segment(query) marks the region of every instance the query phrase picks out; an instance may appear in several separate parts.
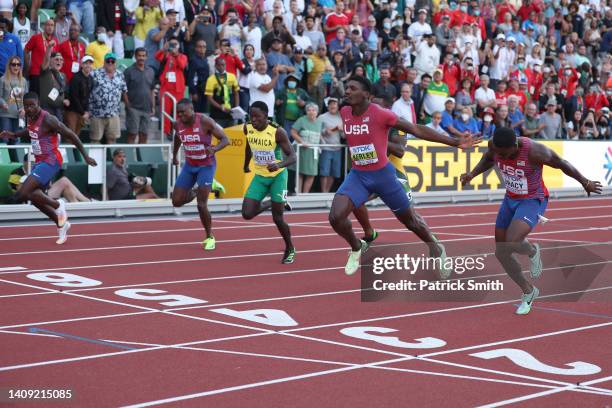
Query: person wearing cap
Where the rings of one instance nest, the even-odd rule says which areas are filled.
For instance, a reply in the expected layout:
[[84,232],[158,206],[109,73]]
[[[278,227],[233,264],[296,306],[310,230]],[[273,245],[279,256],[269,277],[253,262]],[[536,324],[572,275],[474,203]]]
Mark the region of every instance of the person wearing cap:
[[479,130],[483,140],[489,140],[492,138],[496,128],[496,126],[494,123],[495,114],[495,110],[490,107],[486,107],[483,112],[483,120],[479,124]]
[[510,70],[514,63],[516,54],[509,42],[514,41],[512,38],[507,38],[502,34],[497,35],[498,42],[493,49],[493,59],[490,71],[490,75],[492,82],[494,81],[496,86],[498,81],[504,80],[508,77]]
[[111,47],[107,44],[108,38],[105,27],[99,26],[96,30],[96,41],[90,42],[86,49],[86,54],[93,56],[94,60],[94,68],[98,69],[104,66],[105,55],[112,52]]
[[442,50],[442,54],[445,55],[447,54],[447,48],[450,44],[455,42],[456,38],[455,39],[454,30],[450,26],[450,15],[445,15],[441,18],[442,24],[437,25],[435,32],[436,43],[440,48]]
[[[291,140],[293,140],[291,136],[291,129],[296,120],[305,114],[305,107],[307,103],[312,102],[311,98],[306,90],[299,86],[300,83],[298,77],[294,74],[289,74],[285,80],[284,87],[280,91],[276,91],[276,116],[276,120],[283,128],[287,133]],[[274,111],[269,111],[271,116],[274,115]]]
[[444,110],[444,106],[445,102],[449,96],[448,86],[442,81],[443,77],[443,71],[439,67],[434,70],[433,79],[430,83],[426,91],[425,97],[423,102],[422,111],[420,115],[420,120],[426,123],[429,122],[428,117],[430,117],[433,112]]
[[419,44],[422,38],[426,34],[433,34],[430,24],[426,23],[427,15],[427,9],[420,9],[418,12],[418,17],[416,21],[410,25],[407,32],[408,36],[414,40],[415,44]]
[[49,19],[44,23],[42,32],[32,36],[24,48],[24,74],[29,77],[30,91],[40,93],[40,87],[39,83],[42,65],[47,49],[51,48],[54,52],[59,50],[59,42],[57,38],[54,34],[55,27],[55,23],[53,19]]
[[63,121],[64,103],[64,97],[67,86],[66,77],[61,71],[64,61],[62,55],[58,51],[54,51],[49,47],[46,53],[41,67],[40,84],[40,95],[39,99],[41,108],[56,116],[60,121]]
[[66,78],[67,83],[71,82],[73,75],[80,71],[82,59],[86,54],[86,49],[84,44],[79,40],[80,28],[78,24],[73,23],[70,27],[68,39],[59,45],[58,50],[63,57],[64,63],[62,70]]
[[435,70],[439,63],[441,54],[439,49],[435,44],[435,38],[431,33],[427,33],[422,36],[426,39],[416,45],[416,57],[413,65],[417,70],[419,76],[425,73],[431,73]]
[[116,69],[117,56],[112,53],[107,53],[104,57],[104,67],[94,70],[92,75],[93,81],[93,86],[90,98],[90,106],[91,122],[90,135],[91,143],[100,143],[104,137],[107,144],[113,144],[120,136],[120,120],[119,116],[122,99],[127,109],[129,106],[129,101],[127,97],[127,86],[125,82],[123,74]]
[[221,58],[225,60],[226,66],[226,71],[236,76],[238,75],[238,71],[244,69],[244,65],[242,61],[239,57],[237,52],[232,46],[230,39],[220,39],[220,48],[221,54],[216,58]]
[[562,131],[563,125],[561,115],[555,112],[557,108],[557,102],[553,97],[547,101],[546,105],[546,109],[545,113],[541,114],[539,120],[539,124],[543,125],[542,129],[539,134],[540,138],[549,140],[560,139],[562,135]]
[[177,20],[181,22],[186,19],[186,14],[184,2],[183,0],[164,0],[160,2],[161,8],[166,15],[170,14],[171,11],[177,14]]
[[[270,49],[273,45],[274,41],[280,40],[281,44],[279,50],[281,52],[286,52],[287,48],[295,46],[295,41],[292,35],[288,32],[284,26],[282,16],[275,16],[273,19],[273,28],[267,33],[262,37],[261,44],[262,52],[266,53],[270,52]],[[270,64],[270,61],[267,62]]]
[[73,75],[68,91],[67,98],[69,102],[68,106],[65,108],[64,117],[65,124],[78,136],[85,122],[89,117],[89,101],[91,90],[93,86],[93,80],[91,74],[93,70],[93,57],[89,55],[85,55],[81,60],[79,71]]
[[444,103],[444,109],[441,113],[441,119],[440,124],[443,129],[449,134],[455,136],[459,136],[461,133],[454,128],[455,114],[455,99],[451,97],[447,97]]

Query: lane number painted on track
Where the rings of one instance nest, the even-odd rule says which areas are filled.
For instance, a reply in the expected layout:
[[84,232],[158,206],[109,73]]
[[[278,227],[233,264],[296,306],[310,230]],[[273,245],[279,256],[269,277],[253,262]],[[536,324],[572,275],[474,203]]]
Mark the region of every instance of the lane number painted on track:
[[349,337],[372,341],[381,344],[393,347],[412,349],[426,349],[442,347],[447,344],[445,341],[440,339],[431,337],[417,338],[415,342],[406,342],[401,340],[395,336],[385,336],[374,334],[372,333],[393,333],[399,331],[395,329],[385,327],[367,326],[361,327],[350,327],[339,330],[341,333]]
[[299,324],[286,312],[279,309],[256,309],[240,311],[228,308],[210,309],[211,313],[212,312],[234,317],[240,319],[276,327],[289,327],[296,326]]
[[103,284],[101,281],[96,280],[69,273],[58,273],[52,272],[50,273],[33,273],[26,275],[30,279],[51,284],[55,286],[65,287],[82,288],[95,287]]
[[517,365],[527,369],[544,373],[569,376],[590,375],[601,372],[601,367],[590,363],[579,361],[568,363],[564,365],[572,368],[561,368],[545,364],[529,353],[523,350],[510,348],[503,348],[470,354],[471,356],[488,360],[503,357],[507,358]]
[[207,301],[183,295],[171,294],[163,290],[137,288],[135,289],[126,289],[118,290],[114,292],[116,295],[132,299],[152,301],[162,301],[164,302],[159,302],[161,305],[174,307],[177,306],[184,306],[208,303]]

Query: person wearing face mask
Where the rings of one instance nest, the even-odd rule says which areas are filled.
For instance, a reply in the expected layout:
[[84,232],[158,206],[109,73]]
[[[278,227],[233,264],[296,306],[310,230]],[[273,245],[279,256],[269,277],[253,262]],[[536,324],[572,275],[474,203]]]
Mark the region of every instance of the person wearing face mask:
[[430,25],[426,22],[427,14],[427,9],[420,9],[418,12],[418,20],[410,25],[407,33],[410,38],[414,39],[414,42],[418,45],[420,41],[425,35],[429,35],[433,33]]
[[493,108],[488,107],[484,111],[484,113],[482,122],[479,122],[479,129],[482,136],[484,140],[488,140],[492,138],[493,134],[495,131],[496,127],[493,121],[495,113]]
[[239,86],[236,77],[232,74],[226,71],[226,61],[222,58],[218,56],[215,60],[215,71],[207,80],[205,90],[205,94],[208,99],[208,104],[210,111],[210,117],[216,121],[222,127],[230,127],[234,122],[231,113],[231,108],[239,106]]
[[478,122],[472,115],[472,110],[469,106],[464,106],[461,111],[460,116],[453,121],[453,126],[459,133],[464,134],[468,133],[472,135],[477,135],[480,131],[480,126]]
[[569,63],[565,63],[560,71],[559,70],[558,76],[560,87],[560,92],[563,97],[567,99],[571,98],[574,94],[576,88],[578,84],[578,76],[576,71]]
[[108,36],[104,27],[101,26],[96,29],[96,41],[90,42],[86,49],[86,54],[93,56],[94,60],[94,69],[101,68],[104,64],[104,56],[107,54],[112,52],[111,48],[108,44]]
[[597,123],[597,127],[599,134],[599,138],[602,140],[610,140],[611,138],[611,130],[609,125],[609,121],[607,117],[607,116],[602,115],[599,119]]
[[473,20],[473,17],[468,14],[468,0],[461,0],[458,9],[453,12],[453,26],[457,26],[462,27],[466,22],[469,26]]
[[311,102],[311,99],[308,93],[301,87],[299,87],[299,80],[294,74],[290,74],[286,79],[284,89],[276,93],[276,102],[277,114],[276,118],[286,131],[292,141],[291,133],[291,129],[296,120],[305,114],[305,110],[304,109],[307,103]]

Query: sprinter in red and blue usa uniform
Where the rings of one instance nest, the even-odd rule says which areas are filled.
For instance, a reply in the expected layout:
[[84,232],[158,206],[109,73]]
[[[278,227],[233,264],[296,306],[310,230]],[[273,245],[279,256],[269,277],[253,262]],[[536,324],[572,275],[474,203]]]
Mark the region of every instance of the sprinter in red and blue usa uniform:
[[[202,243],[204,250],[215,250],[216,241],[212,233],[211,217],[207,207],[208,198],[211,191],[216,167],[215,153],[227,146],[229,142],[222,128],[210,118],[200,113],[195,113],[192,102],[188,99],[182,99],[177,105],[177,120],[173,125],[174,136],[173,165],[179,165],[178,156],[180,146],[183,145],[185,158],[185,163],[176,181],[172,196],[173,207],[179,207],[190,202],[196,197],[199,215],[206,232],[206,237]],[[215,146],[211,145],[213,136],[219,141]],[[192,190],[197,181],[198,187],[196,191]]]
[[29,138],[31,143],[31,151],[35,158],[35,164],[30,174],[12,198],[12,202],[20,203],[29,201],[57,225],[59,238],[55,243],[62,244],[67,240],[67,234],[70,227],[64,201],[52,199],[44,193],[50,183],[62,167],[62,157],[58,148],[61,136],[76,146],[89,166],[97,166],[96,161],[88,156],[78,136],[55,117],[40,108],[37,93],[29,93],[24,96],[24,109],[27,122],[27,129],[15,132],[2,131],[0,137],[17,138]]
[[542,172],[544,165],[562,170],[564,174],[577,180],[584,188],[587,193],[601,193],[602,188],[599,182],[586,179],[572,164],[560,157],[551,149],[526,137],[517,137],[513,129],[501,127],[495,130],[493,137],[489,142],[488,149],[472,171],[461,175],[462,185],[466,185],[474,178],[496,165],[501,172],[506,191],[506,195],[499,209],[495,228],[496,256],[512,280],[519,285],[523,292],[522,301],[515,313],[520,315],[529,314],[534,299],[539,295],[539,290],[524,277],[521,266],[513,253],[528,255],[530,262],[530,273],[533,279],[539,277],[542,271],[542,264],[539,245],[530,243],[526,238],[544,214],[548,201],[548,191],[543,181]]

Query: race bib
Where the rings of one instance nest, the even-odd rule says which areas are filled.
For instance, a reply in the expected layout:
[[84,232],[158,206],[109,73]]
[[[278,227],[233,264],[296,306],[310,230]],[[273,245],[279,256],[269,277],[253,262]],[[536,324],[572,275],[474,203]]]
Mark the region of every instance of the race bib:
[[201,144],[195,145],[186,145],[188,144],[184,145],[183,144],[185,152],[196,152],[200,151],[204,152],[206,148],[205,146]]
[[487,74],[489,71],[489,67],[487,65],[483,65],[481,70],[483,74]]
[[32,153],[35,155],[42,155],[42,151],[39,140],[37,139],[31,139]]
[[253,157],[255,164],[260,165],[266,165],[272,163],[276,161],[276,158],[274,154],[274,151],[270,150],[254,150],[253,153]]
[[528,185],[526,176],[513,175],[509,175],[505,173],[502,173],[506,190],[511,193],[519,195],[524,195],[528,194]]
[[59,94],[59,91],[55,88],[54,88],[49,92],[48,97],[53,101],[54,101],[58,98]]
[[72,62],[71,71],[72,73],[76,73],[78,72],[80,67],[78,62]]
[[167,72],[167,78],[168,82],[172,83],[176,83],[176,73],[174,72]]
[[350,149],[351,157],[354,164],[362,166],[370,164],[377,163],[378,159],[376,151],[373,144],[366,144],[368,145],[351,146]]

